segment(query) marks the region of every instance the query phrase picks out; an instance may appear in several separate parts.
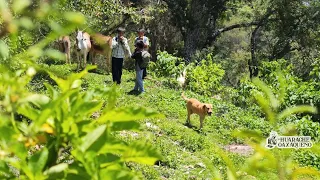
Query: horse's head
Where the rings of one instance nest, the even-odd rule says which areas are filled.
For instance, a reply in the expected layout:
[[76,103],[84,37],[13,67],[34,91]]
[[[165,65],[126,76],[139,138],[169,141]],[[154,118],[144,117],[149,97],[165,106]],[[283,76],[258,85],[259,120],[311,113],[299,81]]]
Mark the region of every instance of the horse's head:
[[87,39],[84,37],[83,32],[84,31],[77,30],[76,35],[76,41],[77,51],[81,51],[79,50],[86,48],[86,44],[87,46],[86,41]]

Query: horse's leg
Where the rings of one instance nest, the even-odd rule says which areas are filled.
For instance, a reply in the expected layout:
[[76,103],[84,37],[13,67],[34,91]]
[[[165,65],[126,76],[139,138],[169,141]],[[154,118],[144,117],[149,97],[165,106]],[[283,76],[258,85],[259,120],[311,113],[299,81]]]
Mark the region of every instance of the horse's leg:
[[93,66],[94,65],[96,64],[95,59],[95,55],[97,54],[93,51],[91,51],[90,54],[91,54],[90,58]]
[[71,54],[70,56],[71,52],[70,54],[70,48],[67,54],[69,63],[69,64],[73,64],[71,62]]
[[84,57],[83,59],[84,67],[85,69],[86,67],[86,61],[88,53],[87,51],[84,51],[84,55],[83,53]]
[[111,47],[109,51],[109,48],[106,53],[106,60],[107,72],[111,72]]
[[78,71],[81,66],[80,55],[78,51],[77,54],[77,69]]
[[64,53],[65,55],[66,64],[68,64],[68,57],[67,53]]

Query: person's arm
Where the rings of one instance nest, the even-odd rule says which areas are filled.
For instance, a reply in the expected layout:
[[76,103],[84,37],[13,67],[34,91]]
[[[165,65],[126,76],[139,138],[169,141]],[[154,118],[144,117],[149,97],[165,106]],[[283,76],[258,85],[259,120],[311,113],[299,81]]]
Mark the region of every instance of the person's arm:
[[137,56],[137,52],[136,54],[137,50],[136,50],[132,53],[131,58],[135,59]]
[[149,48],[149,39],[150,38],[146,37],[146,42],[144,44],[144,48]]
[[116,38],[113,38],[112,41],[112,49],[116,48],[119,44],[117,40],[116,42]]
[[131,54],[130,47],[129,48],[128,42],[126,38],[124,38],[123,41],[123,46],[125,51],[127,51],[127,54],[130,58]]

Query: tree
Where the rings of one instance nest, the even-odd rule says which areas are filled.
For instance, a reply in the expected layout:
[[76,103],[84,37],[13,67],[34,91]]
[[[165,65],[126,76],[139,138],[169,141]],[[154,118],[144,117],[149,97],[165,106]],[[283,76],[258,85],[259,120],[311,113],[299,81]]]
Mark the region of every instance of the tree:
[[[284,0],[268,1],[253,0],[251,1],[236,1],[220,0],[214,1],[208,0],[192,1],[184,0],[164,0],[167,4],[169,9],[173,15],[172,21],[179,29],[183,37],[184,45],[184,57],[188,62],[197,50],[210,46],[215,43],[218,37],[223,33],[234,29],[248,27],[253,27],[251,34],[251,59],[248,63],[251,78],[257,76],[259,63],[257,59],[266,58],[271,60],[281,58],[294,50],[301,50],[315,45],[316,41],[311,40],[318,34],[320,12],[319,14],[319,2],[312,0],[307,1],[301,0],[288,1]],[[244,17],[245,20],[224,26],[224,22],[233,15],[237,14],[241,5],[246,3],[250,4],[252,13],[248,17]],[[257,49],[261,49],[262,53],[256,54]],[[266,37],[267,34],[272,36]]]
[[[289,54],[293,51],[297,51],[301,53],[317,47],[320,43],[320,41],[315,38],[319,36],[320,8],[320,3],[314,0],[306,1],[300,0],[286,1],[282,1],[271,1],[266,4],[267,10],[259,17],[262,17],[258,24],[251,34],[251,60],[249,63],[250,76],[253,77],[258,75],[258,59],[267,59],[270,61],[286,57],[290,58]],[[258,55],[255,54],[258,49],[260,51]]]

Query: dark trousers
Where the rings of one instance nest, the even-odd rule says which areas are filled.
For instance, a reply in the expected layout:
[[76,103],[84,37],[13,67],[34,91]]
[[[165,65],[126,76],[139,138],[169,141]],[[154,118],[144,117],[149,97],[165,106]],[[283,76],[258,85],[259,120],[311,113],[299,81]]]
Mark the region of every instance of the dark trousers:
[[121,82],[122,71],[123,65],[123,58],[118,58],[112,57],[112,74],[113,82],[117,82],[115,83],[120,84]]
[[147,75],[147,71],[146,68],[143,68],[143,74],[142,78],[144,79]]

